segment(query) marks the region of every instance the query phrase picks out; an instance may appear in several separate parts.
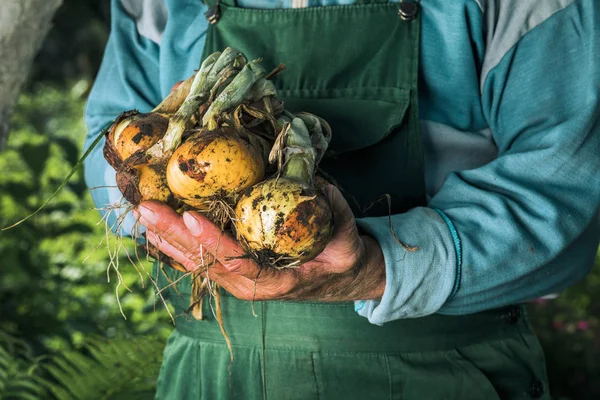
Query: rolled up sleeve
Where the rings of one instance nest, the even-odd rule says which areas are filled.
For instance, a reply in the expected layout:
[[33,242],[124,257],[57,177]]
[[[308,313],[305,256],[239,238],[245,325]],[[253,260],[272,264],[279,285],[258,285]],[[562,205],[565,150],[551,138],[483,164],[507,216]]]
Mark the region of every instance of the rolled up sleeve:
[[377,218],[360,222],[366,230],[378,239],[385,256],[388,283],[382,300],[358,303],[359,313],[375,324],[401,318],[416,317],[437,312],[449,314],[467,314],[526,301],[562,290],[586,275],[593,265],[600,237],[600,65],[597,58],[600,48],[597,26],[600,22],[600,14],[592,1],[580,1],[566,7],[522,37],[487,74],[481,87],[483,110],[498,148],[498,157],[486,165],[470,170],[451,172],[426,209],[416,209],[392,218],[397,235],[403,242],[420,247],[417,252],[408,253],[391,238],[387,218]]

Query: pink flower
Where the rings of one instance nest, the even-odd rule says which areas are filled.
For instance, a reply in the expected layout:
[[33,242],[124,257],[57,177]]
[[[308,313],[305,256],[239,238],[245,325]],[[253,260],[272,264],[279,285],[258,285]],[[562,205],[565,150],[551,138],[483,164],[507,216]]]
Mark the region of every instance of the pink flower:
[[590,324],[588,321],[584,320],[579,320],[576,325],[579,330],[587,330],[590,328]]

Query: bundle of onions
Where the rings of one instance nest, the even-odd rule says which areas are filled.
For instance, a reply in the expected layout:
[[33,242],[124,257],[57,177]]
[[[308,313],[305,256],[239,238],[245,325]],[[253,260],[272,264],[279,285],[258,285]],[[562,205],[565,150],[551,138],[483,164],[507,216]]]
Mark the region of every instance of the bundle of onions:
[[329,241],[333,232],[333,215],[328,201],[315,184],[314,175],[316,167],[327,147],[331,132],[327,123],[318,117],[304,113],[298,115],[285,125],[277,139],[270,155],[270,162],[279,162],[279,172],[275,177],[260,183],[245,192],[236,204],[234,224],[237,236],[259,265],[281,268],[295,267],[316,257],[325,247]]
[[[202,127],[189,132],[190,136],[174,151],[166,167],[166,179],[170,189],[177,199],[201,212],[222,228],[228,224],[232,217],[232,209],[239,192],[264,179],[266,160],[271,146],[267,141],[247,130],[240,115],[243,110],[252,112],[251,102],[262,101],[265,106],[265,112],[256,111],[251,125],[259,124],[266,120],[274,120],[281,110],[271,102],[276,94],[272,83],[266,83],[265,72],[255,60],[245,65],[237,75],[223,75],[211,92],[208,102],[209,106],[202,117]],[[228,339],[223,327],[217,286],[207,278],[197,274],[192,281],[192,294],[190,304],[190,312],[195,319],[202,319],[202,299],[208,293],[214,294],[218,320],[226,340]],[[171,143],[174,139],[167,134],[162,141],[165,147],[174,147]]]
[[[179,206],[179,201],[174,197],[167,184],[165,172],[166,164],[173,152],[181,142],[184,132],[197,122],[196,116],[208,99],[211,90],[223,77],[236,74],[246,62],[245,58],[237,51],[229,48],[224,51],[212,54],[202,64],[200,70],[171,93],[159,106],[149,113],[141,114],[134,110],[124,113],[117,119],[108,133],[104,151],[105,157],[117,172],[117,184],[126,199],[134,206],[145,200],[156,200],[165,202],[175,207]],[[165,145],[165,137],[170,141]]]
[[[223,229],[230,222],[238,193],[264,179],[267,160],[271,144],[254,133],[268,131],[268,123],[274,124],[282,111],[282,103],[277,100],[274,86],[257,61],[248,62],[242,54],[228,47],[221,53],[214,53],[203,62],[197,74],[178,88],[157,109],[147,114],[132,112],[123,113],[108,134],[105,156],[117,171],[117,183],[125,198],[134,206],[146,200],[156,200],[166,202],[179,211],[191,208],[201,211]],[[194,317],[201,319],[202,298],[207,291],[216,293],[212,284],[196,272],[192,282],[191,312]],[[182,267],[147,243],[144,250],[155,258],[166,262],[176,269],[186,272]],[[183,102],[181,94],[185,89],[187,93]],[[270,137],[276,137],[274,128]]]
[[[271,146],[256,131],[268,137],[265,121],[275,126],[276,119],[283,111],[282,103],[276,99],[275,87],[257,61],[248,62],[241,53],[230,47],[221,52],[214,53],[204,60],[198,73],[184,82],[150,113],[141,114],[134,110],[122,113],[108,132],[104,152],[106,158],[117,172],[117,184],[126,199],[134,206],[146,200],[164,201],[177,209],[182,205],[203,211],[223,228],[229,219],[238,193],[264,179],[266,159]],[[275,138],[275,128],[269,136]]]

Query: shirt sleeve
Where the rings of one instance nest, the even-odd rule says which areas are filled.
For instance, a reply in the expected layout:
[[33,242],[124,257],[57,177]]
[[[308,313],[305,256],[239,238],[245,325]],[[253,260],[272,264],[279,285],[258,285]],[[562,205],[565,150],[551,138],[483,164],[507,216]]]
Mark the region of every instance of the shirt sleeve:
[[407,252],[391,236],[388,218],[372,218],[358,221],[360,226],[379,241],[385,257],[387,280],[385,292],[381,301],[356,302],[357,312],[377,324],[400,318],[416,317],[438,312],[449,314],[467,314],[526,301],[546,294],[558,292],[585,276],[592,267],[600,238],[600,65],[597,61],[600,45],[597,29],[600,15],[592,0],[574,2],[520,38],[487,74],[481,87],[484,112],[498,149],[498,158],[477,169],[451,172],[427,208],[418,208],[391,218],[397,235],[404,243],[419,247],[419,251]]
[[[88,130],[84,145],[86,150],[102,130],[108,125],[123,111],[136,109],[142,112],[147,112],[160,102],[159,77],[159,44],[139,34],[136,23],[123,8],[119,0],[112,0],[111,9],[111,33],[106,47],[101,66],[90,94],[84,115]],[[123,235],[130,235],[134,220],[132,216],[128,215],[119,229],[114,225],[124,208],[113,210],[106,216],[107,209],[123,201],[122,196],[116,185],[115,172],[103,157],[104,139],[93,150],[84,163],[86,183],[91,190],[93,201],[115,233]]]

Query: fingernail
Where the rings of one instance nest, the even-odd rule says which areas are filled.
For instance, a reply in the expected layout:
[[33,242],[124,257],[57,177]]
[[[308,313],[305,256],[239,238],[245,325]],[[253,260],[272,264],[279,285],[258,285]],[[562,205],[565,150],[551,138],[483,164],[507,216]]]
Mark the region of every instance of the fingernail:
[[190,232],[195,236],[199,236],[202,232],[202,228],[200,224],[196,218],[188,212],[184,212],[183,217],[183,219],[184,223]]
[[153,225],[157,223],[158,221],[158,217],[156,213],[152,210],[143,205],[138,206],[138,211],[141,217],[140,218],[140,223],[142,223],[142,225]]

